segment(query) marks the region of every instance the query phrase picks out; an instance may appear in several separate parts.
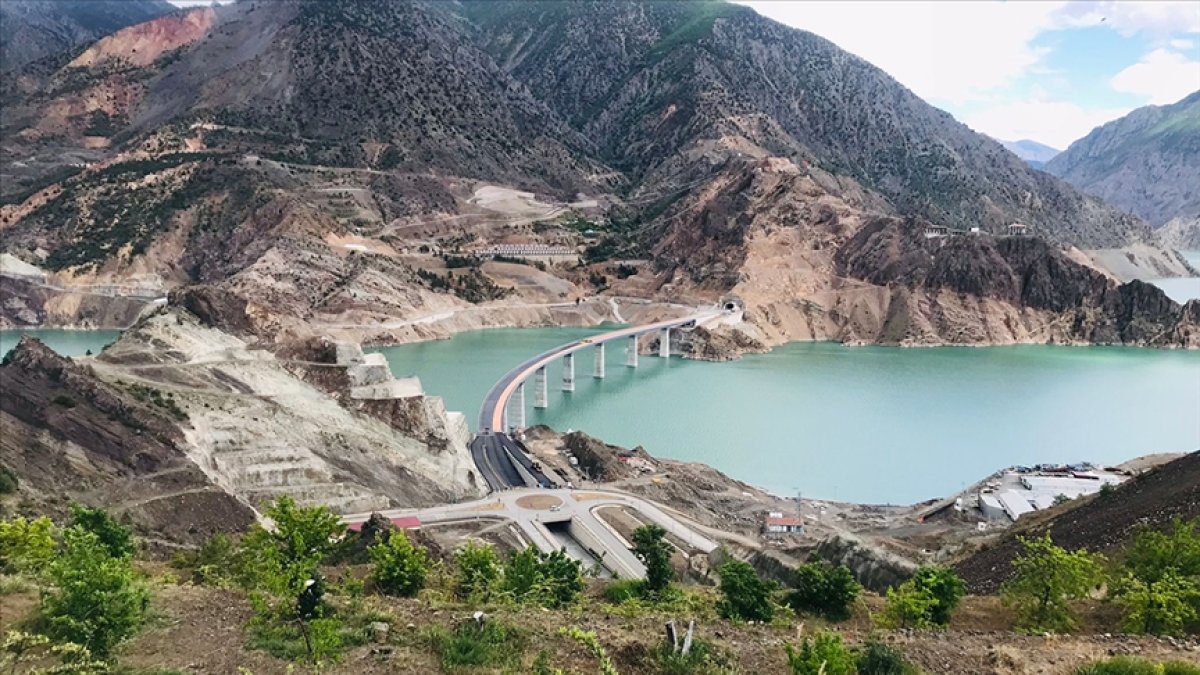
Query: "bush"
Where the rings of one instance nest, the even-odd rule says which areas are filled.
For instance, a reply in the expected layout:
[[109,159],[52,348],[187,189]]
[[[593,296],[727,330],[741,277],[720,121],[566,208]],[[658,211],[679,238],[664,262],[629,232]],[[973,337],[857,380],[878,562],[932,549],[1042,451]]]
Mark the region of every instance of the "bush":
[[0,465],[0,495],[5,495],[15,493],[18,487],[19,481],[15,473],[3,465]]
[[820,631],[810,638],[804,638],[799,649],[790,644],[785,645],[790,672],[794,675],[856,675],[855,657],[843,643],[840,635],[826,631]]
[[601,592],[601,596],[607,601],[614,604],[621,604],[638,598],[642,596],[643,592],[642,588],[643,582],[637,579],[622,579],[613,581],[605,585]]
[[38,575],[50,562],[54,556],[55,542],[53,525],[48,518],[42,517],[32,520],[20,516],[0,523],[0,571],[11,573],[25,572]]
[[898,649],[874,639],[868,641],[856,656],[857,675],[919,675],[919,670],[906,659],[903,653]]
[[1130,632],[1166,635],[1177,635],[1195,628],[1200,614],[1200,519],[1187,523],[1175,520],[1169,532],[1160,532],[1147,528],[1140,530],[1126,553],[1121,569],[1123,575],[1112,585],[1111,596],[1125,608],[1123,628]]
[[1015,573],[1013,578],[1003,586],[1001,591],[1003,603],[1016,608],[1018,617],[1016,628],[1032,632],[1066,632],[1074,628],[1074,617],[1069,602],[1086,596],[1103,582],[1103,556],[1091,554],[1083,549],[1071,552],[1054,545],[1048,533],[1039,539],[1018,538],[1025,549],[1012,563]]
[[398,596],[412,597],[423,587],[430,565],[426,548],[412,545],[404,531],[399,530],[390,533],[387,539],[378,543],[370,548],[369,552],[373,565],[371,577],[375,584],[383,594]]
[[690,651],[686,655],[675,651],[674,646],[663,641],[651,655],[651,664],[656,675],[716,675],[730,672],[730,665],[727,658],[720,654],[706,639],[694,638]]
[[809,562],[797,568],[792,590],[786,595],[786,601],[795,611],[814,613],[827,619],[837,621],[846,620],[850,615],[850,608],[861,593],[861,588],[846,565],[832,566],[823,562]]
[[1081,666],[1075,670],[1075,675],[1200,675],[1200,667],[1195,666],[1180,662],[1172,662],[1156,664],[1143,658],[1133,657],[1116,657],[1103,661],[1098,661]]
[[455,552],[455,558],[457,569],[454,586],[456,595],[461,599],[479,602],[487,600],[490,596],[500,575],[500,565],[494,549],[489,545],[469,541]]
[[136,580],[129,557],[112,555],[111,548],[95,533],[76,524],[64,531],[62,549],[48,567],[48,576],[55,589],[45,598],[42,617],[46,625],[46,632],[53,638],[82,645],[97,657],[106,658],[117,644],[133,634],[143,622],[150,595]]
[[730,560],[719,568],[721,599],[718,604],[718,612],[723,618],[750,621],[770,622],[774,615],[774,607],[771,601],[771,594],[774,589],[774,584],[761,578],[750,564],[739,560]]
[[127,558],[132,556],[136,549],[130,530],[115,521],[110,514],[102,510],[75,504],[71,506],[71,521],[73,525],[96,535],[99,540],[114,558]]
[[887,604],[883,617],[884,625],[895,628],[934,628],[948,625],[953,611],[958,605],[966,592],[965,584],[952,570],[940,567],[924,566],[917,570],[916,574],[897,588],[887,590]]
[[242,563],[238,550],[231,539],[225,533],[216,533],[197,551],[182,551],[175,554],[172,559],[172,567],[186,572],[194,585],[226,585],[237,579],[241,571]]
[[438,655],[443,672],[455,672],[465,668],[486,667],[492,669],[508,669],[518,667],[527,640],[520,632],[495,621],[487,621],[481,625],[471,622],[464,622],[452,631],[440,626],[433,627],[427,633],[427,639],[433,652]]

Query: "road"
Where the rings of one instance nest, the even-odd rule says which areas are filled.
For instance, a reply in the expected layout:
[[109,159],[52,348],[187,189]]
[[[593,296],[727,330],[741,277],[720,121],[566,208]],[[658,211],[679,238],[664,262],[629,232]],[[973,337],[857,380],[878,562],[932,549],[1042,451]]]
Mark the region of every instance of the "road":
[[[606,490],[533,489],[522,488],[501,492],[481,500],[424,509],[399,509],[380,512],[384,516],[390,518],[417,516],[423,525],[491,520],[508,520],[518,527],[525,538],[544,552],[557,550],[563,546],[546,524],[569,523],[572,535],[608,569],[623,578],[643,578],[645,573],[644,567],[630,550],[628,541],[594,513],[599,508],[616,506],[635,510],[648,520],[660,526],[692,548],[707,554],[718,546],[713,540],[684,525],[666,513],[663,508],[645,499],[624,493]],[[371,513],[344,515],[343,520],[348,524],[366,522]]]

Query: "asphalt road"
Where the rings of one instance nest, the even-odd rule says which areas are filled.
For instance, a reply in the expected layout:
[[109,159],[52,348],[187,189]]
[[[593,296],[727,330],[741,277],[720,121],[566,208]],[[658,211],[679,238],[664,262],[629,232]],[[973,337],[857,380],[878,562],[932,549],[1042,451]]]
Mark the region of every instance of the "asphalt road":
[[[501,492],[482,500],[416,510],[402,509],[380,512],[386,517],[416,516],[425,524],[464,522],[488,520],[507,520],[514,523],[528,542],[546,552],[562,549],[562,542],[546,527],[547,523],[573,521],[572,525],[588,533],[601,550],[592,551],[605,567],[625,578],[644,578],[644,567],[629,549],[629,542],[594,513],[598,508],[610,506],[620,506],[635,510],[648,520],[659,525],[694,549],[707,554],[718,546],[714,541],[679,522],[654,503],[629,494],[607,490],[527,489],[522,488]],[[346,515],[343,519],[346,523],[366,522],[371,513]]]

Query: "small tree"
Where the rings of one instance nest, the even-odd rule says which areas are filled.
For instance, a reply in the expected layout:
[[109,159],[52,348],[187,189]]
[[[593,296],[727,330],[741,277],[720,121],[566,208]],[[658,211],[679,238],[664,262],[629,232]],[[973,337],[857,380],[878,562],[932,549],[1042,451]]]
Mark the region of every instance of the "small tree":
[[96,535],[101,543],[106,546],[113,557],[129,557],[133,555],[136,549],[130,530],[117,522],[110,514],[103,510],[75,504],[71,506],[71,523]]
[[888,590],[884,619],[886,624],[894,627],[917,628],[942,627],[948,625],[953,611],[966,593],[965,583],[951,570],[943,567],[923,566],[917,570],[916,574],[897,588]]
[[489,545],[469,541],[455,552],[457,571],[455,582],[455,590],[458,598],[482,601],[489,597],[500,574],[501,569],[494,549]]
[[852,653],[843,643],[840,635],[826,631],[820,631],[810,638],[804,638],[799,649],[790,644],[785,645],[791,675],[855,675],[856,671],[855,659]]
[[523,602],[537,590],[540,579],[539,556],[536,548],[530,546],[512,554],[503,570],[502,590],[518,602]]
[[1200,588],[1194,580],[1179,576],[1173,571],[1168,571],[1155,581],[1148,583],[1131,575],[1118,583],[1119,590],[1115,591],[1118,602],[1125,608],[1125,616],[1122,626],[1127,632],[1160,635],[1181,635],[1187,627],[1200,619]]
[[786,597],[786,602],[797,611],[814,613],[834,621],[846,620],[850,615],[850,608],[861,593],[862,588],[857,582],[846,565],[832,566],[824,562],[814,561],[800,566],[796,570],[793,587]]
[[774,617],[774,607],[771,601],[771,594],[775,585],[759,576],[752,566],[741,560],[731,560],[719,567],[721,599],[718,604],[718,611],[723,618],[767,622]]
[[37,575],[47,566],[54,556],[55,543],[53,523],[47,518],[43,517],[31,520],[19,516],[10,520],[0,522],[0,570],[11,573],[27,573]]
[[247,566],[247,575],[253,588],[251,601],[256,610],[256,623],[267,626],[277,623],[298,628],[309,658],[317,662],[334,655],[338,647],[336,620],[330,617],[324,598],[324,581],[318,570],[319,564],[335,550],[345,527],[337,516],[324,507],[299,507],[291,497],[283,496],[265,511],[275,526],[271,531],[257,524],[244,539],[244,553]]
[[886,593],[886,605],[880,620],[881,625],[888,628],[904,628],[927,629],[937,626],[930,617],[938,602],[930,590],[916,586],[910,579],[897,587],[888,589]]
[[148,591],[137,581],[129,559],[112,555],[110,547],[104,544],[96,534],[75,525],[64,530],[62,548],[46,570],[53,587],[44,602],[43,613],[50,636],[62,641],[80,644],[96,657],[107,658],[114,646],[134,633],[142,623],[149,600]]
[[636,529],[632,535],[634,545],[632,550],[645,566],[647,575],[643,588],[648,596],[656,597],[667,589],[674,577],[674,571],[670,563],[671,555],[669,545],[665,540],[666,531],[658,525],[646,525]]
[[1053,543],[1048,533],[1037,539],[1019,538],[1025,550],[1012,562],[1015,575],[1002,589],[1002,600],[1006,605],[1015,607],[1018,613],[1017,628],[1034,632],[1065,632],[1074,628],[1074,617],[1069,602],[1085,597],[1103,581],[1103,556],[1089,553],[1084,549],[1069,552]]
[[404,531],[398,530],[390,534],[386,541],[381,541],[370,548],[369,552],[373,565],[371,576],[376,585],[384,594],[407,597],[414,596],[423,586],[430,567],[427,550],[423,547],[412,545]]
[[583,570],[580,562],[569,557],[562,549],[546,554],[539,554],[539,587],[538,600],[543,606],[554,608],[562,607],[574,603],[586,587],[583,577]]

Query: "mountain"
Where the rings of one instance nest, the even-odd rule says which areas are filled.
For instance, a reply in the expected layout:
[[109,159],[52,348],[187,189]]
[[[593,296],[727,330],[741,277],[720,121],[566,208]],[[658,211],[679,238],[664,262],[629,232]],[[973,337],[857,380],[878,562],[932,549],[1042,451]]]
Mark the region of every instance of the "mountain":
[[1200,221],[1200,192],[1195,189],[1200,183],[1200,90],[1173,104],[1140,108],[1119,119],[1100,126],[1047,163],[1044,170],[1066,180],[1081,189],[1146,220],[1155,226],[1161,226],[1176,218],[1185,222]]
[[[742,6],[708,2],[339,2],[246,2],[174,13],[111,33],[55,69],[25,71],[0,93],[0,153],[0,218],[7,253],[44,271],[51,284],[14,280],[0,286],[0,322],[61,316],[83,305],[96,317],[123,314],[89,303],[49,299],[46,289],[122,283],[154,296],[199,297],[214,320],[239,332],[277,338],[303,336],[329,324],[359,326],[368,339],[390,339],[383,326],[487,303],[539,305],[603,292],[706,303],[731,292],[761,305],[751,316],[764,344],[791,339],[906,342],[1187,341],[1191,316],[1136,289],[1125,295],[1097,271],[1099,250],[1123,263],[1122,276],[1178,274],[1184,264],[1158,246],[1147,224],[1040,171],[925,102],[870,64],[816,36],[769,21]],[[1014,221],[1049,244],[1074,282],[1108,288],[1067,288],[1024,313],[1029,257],[1000,255],[996,247],[949,246],[925,233],[1006,238]],[[978,265],[1005,285],[978,288],[940,274],[880,278],[844,261],[862,226],[885,222],[890,252],[962,271]],[[433,251],[464,252],[498,243],[544,243],[583,249],[586,265],[563,264],[534,272],[438,258]],[[536,321],[540,314],[497,311],[489,321]]]
[[1016,141],[999,141],[1004,147],[1035,168],[1042,168],[1045,163],[1062,151],[1032,140],[1024,139]]
[[484,47],[532,92],[597,144],[605,161],[651,183],[673,176],[687,176],[730,155],[781,156],[851,178],[886,198],[895,212],[920,216],[950,227],[974,227],[999,233],[1013,221],[1027,223],[1044,236],[1090,248],[1122,246],[1145,235],[1145,227],[1021,162],[998,143],[973,131],[924,101],[876,67],[816,35],[781,25],[742,7],[719,2],[686,3],[633,1],[552,3],[468,1],[458,5]]
[[38,60],[68,52],[124,27],[143,22],[173,11],[175,7],[165,0],[7,0],[0,4],[0,72],[11,71]]

